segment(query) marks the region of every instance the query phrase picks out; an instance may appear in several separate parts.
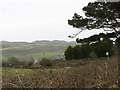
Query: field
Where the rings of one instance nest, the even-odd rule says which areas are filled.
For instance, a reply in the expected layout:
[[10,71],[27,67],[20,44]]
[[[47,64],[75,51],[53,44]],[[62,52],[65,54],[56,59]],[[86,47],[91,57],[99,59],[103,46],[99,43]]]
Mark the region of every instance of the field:
[[[28,56],[32,56],[34,58],[50,58],[55,55],[64,55],[64,50],[58,50],[60,51],[48,52],[37,52],[39,53],[35,52],[31,53],[32,54],[27,54]],[[3,57],[1,58],[5,60],[9,57],[16,57],[18,58],[25,55],[20,55],[12,54],[8,54],[10,55],[6,55],[0,56],[1,57]]]
[[3,80],[3,88],[99,88],[97,87],[104,88],[113,88],[117,87],[117,71],[118,73],[117,67],[117,63],[114,57],[109,60],[106,60],[106,58],[101,58],[99,59],[94,59],[77,60],[67,61],[61,61],[57,63],[50,67],[40,67],[37,69],[27,69],[17,68],[19,69],[13,68],[3,68],[2,76]]
[[2,48],[0,48],[0,51],[2,51],[2,58],[5,59],[11,56],[18,57],[25,55],[27,55],[31,56],[35,58],[50,58],[55,55],[63,55],[64,52],[66,48],[70,45],[74,45],[77,43],[73,42],[60,41],[54,40],[56,41],[35,41],[30,43],[26,42],[12,42],[2,41]]

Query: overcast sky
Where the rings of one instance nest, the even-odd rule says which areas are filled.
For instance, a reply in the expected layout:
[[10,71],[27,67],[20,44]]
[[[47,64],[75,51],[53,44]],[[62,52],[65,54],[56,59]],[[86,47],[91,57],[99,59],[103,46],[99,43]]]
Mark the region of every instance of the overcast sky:
[[[71,19],[75,12],[81,15],[85,15],[84,14],[82,10],[82,7],[86,6],[90,0],[0,0],[0,24],[1,40],[12,41],[26,41],[45,40],[61,40],[72,41],[76,39],[71,39],[67,37],[77,32],[78,32],[79,29],[73,28],[73,27],[68,25],[68,19]],[[78,37],[81,38],[87,37],[95,33],[97,33],[101,30],[95,30],[93,31],[85,32],[87,31],[80,33]],[[92,0],[90,1],[94,1],[96,0]]]

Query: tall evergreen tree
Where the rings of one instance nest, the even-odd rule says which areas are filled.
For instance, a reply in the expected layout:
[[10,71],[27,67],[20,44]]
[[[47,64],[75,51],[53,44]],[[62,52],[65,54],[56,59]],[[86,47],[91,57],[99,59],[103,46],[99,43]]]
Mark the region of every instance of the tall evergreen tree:
[[68,24],[80,29],[80,32],[76,34],[72,35],[74,36],[68,36],[72,38],[74,38],[75,37],[84,30],[88,29],[86,30],[99,29],[100,31],[100,27],[101,28],[106,31],[113,31],[115,34],[117,38],[116,39],[117,50],[118,62],[118,85],[120,88],[120,2],[89,2],[87,6],[83,8],[83,10],[86,16],[86,18],[83,18],[80,14],[79,16],[76,12],[74,15],[72,19],[73,20],[68,20]]

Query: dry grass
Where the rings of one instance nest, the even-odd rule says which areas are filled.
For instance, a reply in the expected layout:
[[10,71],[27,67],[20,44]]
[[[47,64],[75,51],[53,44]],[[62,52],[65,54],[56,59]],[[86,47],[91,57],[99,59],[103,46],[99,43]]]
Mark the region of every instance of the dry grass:
[[10,88],[99,88],[97,87],[105,88],[112,87],[117,85],[117,66],[117,62],[113,58],[109,60],[109,61],[104,59],[102,60],[91,60],[87,61],[85,60],[77,61],[73,61],[61,62],[57,63],[51,68],[46,68],[34,69],[18,72],[17,71],[19,69],[16,69],[16,73],[14,72],[13,74],[12,70],[15,70],[13,69],[12,68],[10,73],[8,70],[9,69],[3,69],[3,88],[9,87]]

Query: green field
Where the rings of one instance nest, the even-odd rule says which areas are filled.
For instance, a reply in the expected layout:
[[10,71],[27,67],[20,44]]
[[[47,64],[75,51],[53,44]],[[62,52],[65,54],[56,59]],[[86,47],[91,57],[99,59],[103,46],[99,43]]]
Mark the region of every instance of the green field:
[[31,56],[35,58],[50,58],[55,55],[64,55],[64,52],[66,48],[70,45],[75,45],[76,43],[67,42],[63,41],[39,41],[30,43],[24,42],[8,42],[4,41],[3,43],[2,41],[2,46],[1,51],[2,49],[2,57],[3,59],[7,59],[7,58],[12,56],[17,57],[24,56],[26,55]]
[[58,51],[54,52],[43,52],[32,54],[29,55],[35,58],[37,57],[38,58],[50,58],[55,55],[64,55],[64,51]]
[[[52,52],[41,52],[37,53],[27,54],[28,56],[32,56],[34,58],[52,58],[52,56],[57,55],[64,55],[64,51],[56,51]],[[24,56],[22,55],[10,54],[12,55],[1,55],[0,57],[3,57],[1,58],[5,60],[9,57],[13,57],[11,56],[19,58],[20,56]]]

